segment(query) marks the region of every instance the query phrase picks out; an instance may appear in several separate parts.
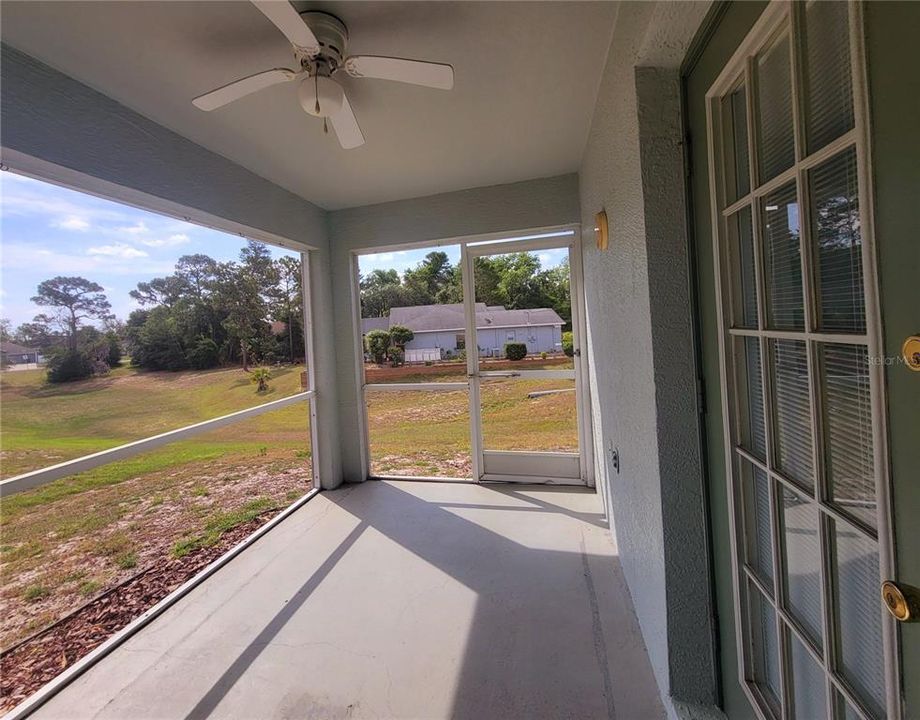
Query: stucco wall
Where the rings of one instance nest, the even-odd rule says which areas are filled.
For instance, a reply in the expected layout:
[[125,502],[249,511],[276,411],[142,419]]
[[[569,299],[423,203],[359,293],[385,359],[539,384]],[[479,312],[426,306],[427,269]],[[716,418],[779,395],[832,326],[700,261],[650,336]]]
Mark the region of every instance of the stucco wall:
[[[708,591],[707,550],[698,436],[684,219],[678,66],[708,8],[708,3],[625,3],[620,6],[580,174],[588,337],[597,478],[614,525],[620,556],[658,685],[669,716],[706,712],[717,700],[717,677]],[[605,208],[609,222],[610,249],[598,252],[593,242],[594,214]],[[612,447],[619,453],[619,472],[612,464]]]
[[353,327],[355,318],[351,292],[352,250],[394,245],[442,239],[579,222],[578,178],[573,174],[442,194],[426,197],[330,212],[328,227],[332,261],[335,349],[339,367],[338,394],[342,468],[342,477],[348,481],[362,481],[366,475],[360,450],[360,419],[363,414],[355,384],[357,361]]
[[[4,44],[0,58],[0,143],[2,147],[116,186],[185,206],[219,218],[316,248],[311,275],[314,322],[318,337],[328,337],[331,332],[331,295],[325,211],[222,157],[190,141],[71,78]],[[323,483],[339,479],[335,383],[336,362],[332,343],[316,342],[317,411],[324,421],[319,425],[320,447],[316,449]]]

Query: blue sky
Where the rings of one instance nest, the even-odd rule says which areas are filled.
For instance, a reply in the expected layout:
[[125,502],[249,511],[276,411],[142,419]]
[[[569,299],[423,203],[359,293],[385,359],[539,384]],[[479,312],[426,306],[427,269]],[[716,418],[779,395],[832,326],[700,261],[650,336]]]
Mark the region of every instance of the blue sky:
[[[43,310],[29,301],[40,282],[58,275],[79,275],[102,285],[117,317],[124,320],[137,305],[128,294],[140,282],[172,273],[177,258],[187,254],[204,253],[220,261],[235,260],[246,241],[237,236],[202,227],[4,171],[0,175],[0,317],[8,318],[14,327],[30,320]],[[360,257],[360,270],[365,274],[376,268],[404,270],[417,264],[435,247],[416,250],[386,252]],[[539,253],[543,268],[554,267],[565,257],[565,250],[551,250]],[[459,263],[459,246],[442,247],[453,264]],[[274,257],[293,254],[280,248],[270,247]]]
[[[450,245],[452,246],[436,247],[362,255],[359,259],[359,269],[362,275],[366,275],[375,269],[396,269],[402,274],[405,270],[418,264],[430,251],[442,251],[446,253],[451,263],[455,265],[459,263],[460,257],[460,245]],[[546,269],[554,267],[561,263],[568,252],[564,249],[554,249],[538,252],[542,268]]]
[[[41,281],[59,275],[79,275],[102,285],[116,315],[123,320],[137,306],[128,294],[139,282],[172,273],[177,258],[185,254],[204,253],[220,261],[235,260],[246,241],[239,237],[166,217],[7,172],[1,172],[0,180],[0,316],[10,319],[14,327],[30,320],[42,310],[29,301]],[[272,254],[276,257],[293,253],[272,246]]]

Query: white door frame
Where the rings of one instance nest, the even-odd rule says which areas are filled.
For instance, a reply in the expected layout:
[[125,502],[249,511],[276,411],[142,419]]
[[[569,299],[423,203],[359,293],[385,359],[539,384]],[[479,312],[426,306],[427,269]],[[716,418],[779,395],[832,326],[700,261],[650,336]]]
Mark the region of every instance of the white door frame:
[[[467,354],[468,379],[462,386],[469,388],[472,477],[466,481],[474,482],[498,480],[524,482],[573,483],[591,487],[595,485],[590,401],[587,385],[588,372],[587,353],[582,351],[586,334],[580,224],[567,224],[463,236],[391,245],[351,249],[352,312],[354,328],[356,382],[364,411],[359,414],[362,460],[365,478],[399,479],[404,476],[379,475],[372,473],[367,410],[367,390],[397,390],[392,384],[367,384],[364,377],[364,351],[361,333],[360,289],[358,283],[360,255],[411,249],[433,248],[460,245],[464,303],[474,296],[473,277],[466,264],[474,257],[491,254],[569,247],[573,335],[575,340],[577,372],[571,371],[576,380],[579,450],[577,479],[561,480],[557,477],[536,474],[529,476],[483,476],[479,384],[473,380],[478,370],[478,354]],[[398,389],[428,392],[455,390],[462,383],[400,383]],[[475,340],[475,316],[466,311],[468,348]],[[456,478],[412,476],[417,480],[457,482]],[[521,371],[535,377],[548,377],[546,371]],[[558,453],[545,453],[546,457],[558,457]]]

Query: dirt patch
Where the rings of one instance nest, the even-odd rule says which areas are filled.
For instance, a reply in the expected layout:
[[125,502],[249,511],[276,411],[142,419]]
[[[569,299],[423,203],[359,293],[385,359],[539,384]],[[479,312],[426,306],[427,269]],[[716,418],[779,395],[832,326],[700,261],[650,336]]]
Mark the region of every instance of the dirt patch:
[[206,566],[251,534],[281,510],[273,509],[222,534],[216,544],[197,549],[184,556],[163,561],[142,571],[83,606],[57,623],[0,654],[0,712],[8,711],[101,644],[108,638],[184,583]]
[[470,453],[459,453],[451,454],[417,451],[410,456],[384,455],[372,460],[371,474],[382,476],[392,476],[463,478],[472,478],[472,472]]

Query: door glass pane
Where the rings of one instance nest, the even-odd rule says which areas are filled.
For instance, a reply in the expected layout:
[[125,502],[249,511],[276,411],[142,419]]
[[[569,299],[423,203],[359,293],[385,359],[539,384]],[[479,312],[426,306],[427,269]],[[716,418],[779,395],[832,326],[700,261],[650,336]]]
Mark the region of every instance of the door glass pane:
[[834,691],[835,713],[836,720],[863,720],[863,716],[856,711],[854,707],[850,704],[840,692]]
[[871,401],[867,350],[863,345],[819,344],[822,402],[824,409],[825,461],[830,498],[834,504],[872,527],[876,527],[876,501]]
[[733,326],[752,329],[758,327],[754,252],[751,208],[748,205],[729,219],[731,247],[733,302]]
[[763,248],[767,289],[767,325],[772,329],[799,330],[804,328],[804,302],[803,297],[799,213],[795,183],[791,182],[762,200]]
[[791,677],[793,682],[794,716],[797,720],[818,720],[827,716],[825,688],[826,682],[824,672],[799,639],[794,634],[789,633],[792,667]]
[[810,490],[814,487],[808,374],[805,343],[801,341],[781,340],[772,340],[772,380],[771,391],[773,395],[774,421],[774,460],[778,469],[791,479]]
[[760,459],[766,459],[765,430],[760,342],[757,338],[745,337],[736,339],[736,351],[743,353],[738,369],[738,379],[740,402],[741,446]]
[[820,648],[822,644],[822,626],[819,530],[817,505],[805,498],[784,488],[782,492],[783,505],[782,524],[784,543],[786,582],[786,603],[791,613],[801,624],[812,641]]
[[837,652],[840,673],[876,716],[884,717],[885,697],[884,658],[882,642],[882,632],[879,559],[877,545],[842,522],[832,521],[835,556],[835,601],[837,633],[839,638]]
[[848,8],[846,2],[811,2],[806,5],[805,16],[805,65],[807,89],[806,94],[806,124],[808,152],[812,153],[854,127],[853,97],[849,45]]
[[768,587],[772,587],[773,576],[772,543],[772,529],[770,509],[770,495],[769,482],[765,472],[745,460],[741,460],[743,501],[744,509],[744,527],[747,563]]
[[578,422],[574,379],[484,379],[481,385],[482,426],[483,446],[486,450],[578,453]]
[[857,162],[855,149],[851,148],[809,172],[809,189],[812,206],[812,235],[817,244],[815,259],[817,266],[815,274],[819,329],[829,332],[863,333],[866,327],[863,281],[862,248],[858,198]]
[[788,34],[785,34],[770,47],[757,56],[755,64],[757,83],[760,177],[761,182],[765,182],[791,167],[795,160],[792,109],[790,46]]
[[726,150],[732,155],[727,167],[727,180],[729,200],[733,201],[747,194],[750,189],[750,175],[746,102],[747,95],[746,89],[743,85],[723,99],[723,110],[728,136],[726,140]]
[[778,713],[780,692],[780,681],[779,658],[775,611],[756,587],[749,583],[748,588],[750,607],[750,645],[753,675],[754,681],[774,710]]
[[366,392],[368,438],[372,476],[404,476],[466,478],[472,478],[469,415],[469,397],[466,389],[448,392],[434,391],[400,391],[376,390],[368,388]]

